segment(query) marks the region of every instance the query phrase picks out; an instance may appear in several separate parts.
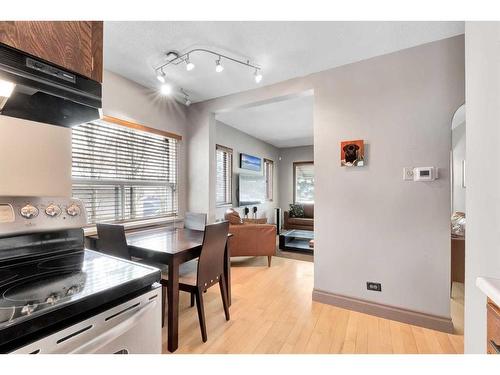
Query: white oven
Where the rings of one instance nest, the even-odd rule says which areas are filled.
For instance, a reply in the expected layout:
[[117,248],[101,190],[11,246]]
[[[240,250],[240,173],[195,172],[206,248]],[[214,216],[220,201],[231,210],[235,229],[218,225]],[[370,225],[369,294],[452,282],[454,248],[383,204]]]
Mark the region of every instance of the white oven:
[[81,354],[101,353],[108,354],[161,354],[162,340],[161,335],[162,331],[161,322],[161,286],[156,288],[144,294],[116,306],[96,315],[25,346],[12,352],[23,354],[53,353],[58,354],[66,353]]

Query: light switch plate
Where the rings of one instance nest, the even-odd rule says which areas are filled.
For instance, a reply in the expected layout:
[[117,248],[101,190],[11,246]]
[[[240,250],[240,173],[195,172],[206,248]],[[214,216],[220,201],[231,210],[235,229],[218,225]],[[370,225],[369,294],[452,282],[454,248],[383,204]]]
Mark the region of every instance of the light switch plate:
[[405,167],[407,168],[403,168],[403,180],[408,181],[413,181],[414,179],[414,168],[412,167]]

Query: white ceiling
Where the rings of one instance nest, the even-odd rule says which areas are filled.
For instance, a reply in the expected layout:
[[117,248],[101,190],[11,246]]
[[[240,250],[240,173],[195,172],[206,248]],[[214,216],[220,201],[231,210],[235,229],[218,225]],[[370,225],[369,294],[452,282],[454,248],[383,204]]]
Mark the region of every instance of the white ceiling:
[[[155,77],[154,68],[164,61],[164,52],[171,50],[185,51],[194,47],[206,47],[237,58],[249,59],[262,67],[264,78],[259,85],[266,85],[323,70],[464,33],[464,22],[333,22],[218,22],[214,21],[170,22],[125,21],[121,22],[105,22],[104,37],[104,54],[105,68],[150,88],[158,88],[160,84]],[[190,57],[197,67],[189,73],[182,64],[167,71],[171,83],[177,88],[182,87],[189,93],[194,102],[222,96],[251,89],[257,86],[253,79],[253,71],[246,67],[226,62],[223,73],[215,73],[214,57],[197,54]]]
[[312,95],[308,95],[252,107],[235,110],[228,112],[217,114],[216,119],[239,130],[275,146],[279,148],[313,145],[313,103],[314,99]]

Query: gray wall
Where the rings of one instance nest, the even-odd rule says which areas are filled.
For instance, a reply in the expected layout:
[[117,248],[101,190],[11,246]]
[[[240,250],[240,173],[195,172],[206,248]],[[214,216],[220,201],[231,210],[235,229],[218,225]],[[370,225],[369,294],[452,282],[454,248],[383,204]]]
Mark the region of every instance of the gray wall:
[[475,286],[476,277],[481,276],[500,278],[500,243],[498,234],[500,226],[500,154],[497,150],[500,143],[500,72],[498,62],[500,58],[500,22],[466,22],[465,60],[466,64],[466,117],[467,131],[466,135],[467,171],[466,215],[467,217],[465,291],[465,353],[486,353],[486,298]]
[[[315,222],[316,235],[315,252],[315,289],[450,318],[450,179],[451,119],[455,110],[464,102],[464,38],[458,36],[269,86],[196,104],[189,108],[190,135],[188,152],[190,181],[189,194],[189,209],[208,211],[211,218],[215,217],[215,162],[214,113],[314,89],[314,146],[316,185]],[[350,139],[365,139],[367,146],[367,165],[363,168],[342,168],[339,164],[339,142]],[[440,168],[440,179],[431,183],[415,183],[402,181],[402,167],[431,165]],[[380,281],[383,285],[383,293],[366,292],[366,280]]]
[[[5,176],[0,179],[0,195],[26,195],[71,196],[71,129],[0,116],[0,176]],[[185,106],[161,98],[154,92],[109,71],[105,71],[103,86],[103,114],[139,123],[152,127],[176,133],[185,137],[186,133],[185,127],[186,119]],[[186,167],[185,163],[180,166],[180,188],[179,204],[181,211],[185,208],[186,192],[185,171]],[[185,161],[186,148],[181,141],[181,160]]]
[[314,146],[302,146],[300,147],[283,148],[279,149],[279,153],[281,160],[279,160],[279,177],[278,181],[279,195],[279,206],[283,211],[288,210],[289,204],[293,203],[293,187],[294,183],[293,178],[293,162],[304,161],[314,161]]
[[[257,217],[261,218],[266,217],[269,223],[274,223],[274,208],[278,206],[279,194],[278,187],[278,158],[279,152],[277,148],[252,136],[238,130],[221,122],[217,121],[216,124],[215,135],[216,143],[233,149],[233,179],[232,183],[233,189],[233,207],[237,207],[238,199],[237,195],[238,181],[238,177],[240,173],[247,174],[255,174],[263,176],[263,169],[259,172],[255,172],[247,170],[243,170],[239,168],[239,156],[241,152],[262,158],[266,158],[274,161],[275,170],[274,173],[274,197],[272,202],[266,202],[258,205]],[[216,219],[223,218],[225,212],[230,206],[216,207]],[[243,218],[243,206],[237,209]]]

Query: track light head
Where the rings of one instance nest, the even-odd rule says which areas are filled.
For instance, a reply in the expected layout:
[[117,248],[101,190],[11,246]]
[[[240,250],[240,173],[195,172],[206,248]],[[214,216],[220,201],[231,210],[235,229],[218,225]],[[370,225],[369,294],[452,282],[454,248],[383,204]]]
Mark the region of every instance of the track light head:
[[165,79],[166,75],[163,71],[163,70],[160,69],[157,73],[156,79],[157,78],[161,83],[165,83]]
[[254,79],[256,83],[260,83],[263,77],[261,73],[258,69],[256,69],[254,75]]
[[220,56],[218,60],[216,60],[216,64],[215,71],[218,73],[222,72],[224,69],[224,68],[221,64],[221,59]]
[[172,90],[172,86],[170,84],[166,83],[164,83],[163,85],[162,83],[160,90],[162,95],[163,95],[167,96],[171,94]]
[[190,55],[187,55],[186,60],[186,70],[189,71],[193,70],[195,68],[195,64],[190,61],[189,56]]

